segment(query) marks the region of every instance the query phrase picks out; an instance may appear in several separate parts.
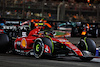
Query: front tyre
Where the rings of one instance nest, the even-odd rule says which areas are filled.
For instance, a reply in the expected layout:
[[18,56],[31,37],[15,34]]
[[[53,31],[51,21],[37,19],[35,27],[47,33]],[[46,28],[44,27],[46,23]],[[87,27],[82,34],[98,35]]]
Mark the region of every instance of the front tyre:
[[[84,56],[87,56],[87,57],[80,57],[81,60],[83,60],[83,61],[89,61],[93,59],[93,57],[91,57],[91,56],[95,56],[96,53],[96,45],[95,42],[92,39],[85,38],[81,40],[80,43],[78,44],[78,48],[81,50]],[[89,57],[90,56],[90,57]]]
[[35,58],[41,58],[43,56],[44,48],[44,44],[41,38],[37,38],[35,41],[34,46],[33,44],[33,49]]

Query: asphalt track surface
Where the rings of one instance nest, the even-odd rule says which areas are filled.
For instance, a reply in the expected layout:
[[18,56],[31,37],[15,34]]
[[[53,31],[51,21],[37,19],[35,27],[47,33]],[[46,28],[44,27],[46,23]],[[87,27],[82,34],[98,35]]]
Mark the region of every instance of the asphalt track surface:
[[[37,59],[33,56],[25,56],[10,54],[0,54],[0,67],[100,67],[100,58],[95,58],[89,62],[82,61],[77,57],[63,57],[48,59],[50,58]],[[68,38],[70,42],[75,43],[77,43],[80,38]],[[98,45],[100,44],[100,42],[99,44],[100,38],[93,38],[91,39],[95,40]]]

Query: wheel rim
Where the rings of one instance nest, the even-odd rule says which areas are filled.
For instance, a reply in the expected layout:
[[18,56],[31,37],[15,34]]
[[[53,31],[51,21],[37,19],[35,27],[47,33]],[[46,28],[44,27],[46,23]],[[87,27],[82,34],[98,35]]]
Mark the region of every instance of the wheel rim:
[[34,55],[36,58],[40,58],[42,56],[44,49],[44,44],[40,41],[36,41],[34,47]]
[[40,55],[42,51],[42,43],[38,42],[37,43],[35,47],[35,53],[38,55]]

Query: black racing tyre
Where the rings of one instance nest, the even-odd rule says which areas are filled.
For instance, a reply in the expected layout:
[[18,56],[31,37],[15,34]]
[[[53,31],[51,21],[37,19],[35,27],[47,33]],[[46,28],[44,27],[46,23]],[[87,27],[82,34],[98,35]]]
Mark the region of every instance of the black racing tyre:
[[[86,41],[88,49],[87,51],[91,52],[91,53],[94,57],[96,53],[96,46],[95,42],[91,39],[87,39],[86,37]],[[84,61],[89,61],[93,59],[93,57],[81,57],[80,59]],[[85,50],[80,50],[83,51]]]
[[5,53],[9,48],[9,37],[5,34],[0,34],[0,53]]
[[87,39],[86,42],[87,40],[88,48],[88,52],[89,50],[92,54],[93,55],[97,54],[96,53],[96,43],[91,39]]
[[35,58],[41,58],[43,56],[44,48],[44,44],[41,38],[37,38],[35,41],[35,43],[33,45],[33,49]]

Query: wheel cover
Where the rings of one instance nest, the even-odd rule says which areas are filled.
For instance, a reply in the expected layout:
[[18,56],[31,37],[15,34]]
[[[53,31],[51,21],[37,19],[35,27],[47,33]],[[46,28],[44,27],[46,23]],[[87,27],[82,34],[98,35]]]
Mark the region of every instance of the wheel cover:
[[35,48],[35,53],[38,55],[40,55],[42,51],[42,43],[41,42],[37,42]]
[[38,40],[37,38],[33,47],[34,53],[35,58],[40,58],[43,54],[44,49],[44,45],[42,41],[42,39],[38,38]]
[[40,45],[38,43],[36,46],[36,51],[39,52]]

